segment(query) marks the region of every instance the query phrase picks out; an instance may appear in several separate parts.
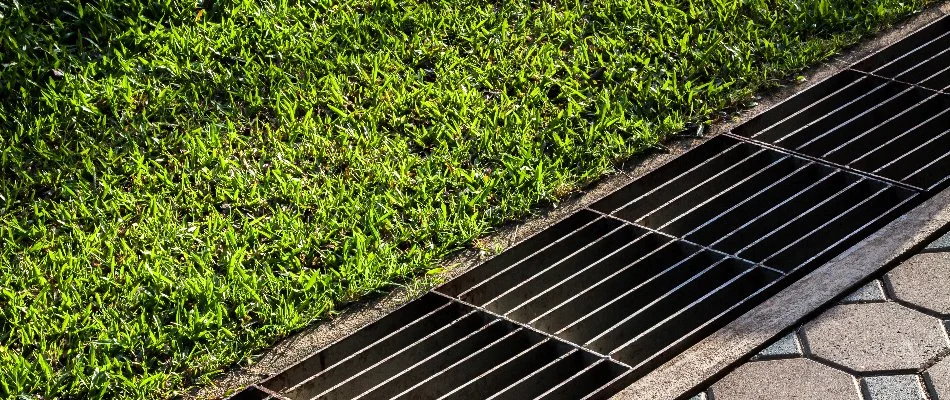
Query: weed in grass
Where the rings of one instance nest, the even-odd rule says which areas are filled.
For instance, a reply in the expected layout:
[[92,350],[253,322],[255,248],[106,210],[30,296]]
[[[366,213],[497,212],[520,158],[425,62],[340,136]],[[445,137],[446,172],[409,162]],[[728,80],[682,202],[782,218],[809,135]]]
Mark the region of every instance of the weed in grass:
[[753,93],[826,58],[861,36],[923,7],[927,0],[638,0],[463,2],[446,1],[218,0],[199,3],[166,0],[8,0],[0,3],[0,368],[0,395],[37,395],[45,398],[154,397],[178,395],[288,334],[332,312],[335,306],[417,275],[502,222],[525,216],[534,207],[593,180],[687,124],[706,122],[713,111],[740,105]]

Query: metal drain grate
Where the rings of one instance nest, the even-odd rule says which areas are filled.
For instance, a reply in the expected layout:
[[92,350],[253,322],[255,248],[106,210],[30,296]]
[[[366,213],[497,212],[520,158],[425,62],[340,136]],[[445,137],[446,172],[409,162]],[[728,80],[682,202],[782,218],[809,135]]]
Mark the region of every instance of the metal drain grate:
[[940,91],[950,91],[950,17],[944,17],[939,20],[899,42],[855,65],[854,69],[893,79],[918,85]]
[[[435,293],[430,293],[410,303],[380,320],[324,349],[291,368],[259,384],[262,389],[278,393],[289,399],[397,399],[439,398],[454,399],[486,398],[507,399],[530,393],[545,398],[581,398],[598,393],[627,371],[624,366],[571,345]],[[264,391],[245,394],[249,398]]]
[[888,222],[915,198],[916,192],[788,154],[744,142],[722,135],[707,142],[709,150],[699,154],[687,153],[653,173],[663,176],[664,183],[648,186],[635,182],[594,204],[591,208],[662,232],[789,273],[811,270]]
[[950,83],[947,66],[950,55],[950,18],[944,18],[888,49],[786,101],[727,134],[712,139],[392,313],[234,397],[242,399],[470,399],[591,399],[608,397],[856,243],[950,182],[950,95],[942,92]]
[[[564,234],[559,241],[544,244],[530,241],[511,249],[525,257],[481,266],[436,290],[461,299],[599,353],[608,354],[636,370],[653,365],[700,336],[743,308],[749,300],[762,293],[783,274],[775,271],[756,267],[749,263],[587,210],[576,213],[578,219],[591,222]],[[555,225],[554,230],[564,231],[564,227]]]
[[845,71],[805,91],[734,130],[737,135],[777,146],[798,153],[926,190],[934,190],[946,184],[950,178],[950,155],[946,151],[950,146],[950,95],[853,71]]

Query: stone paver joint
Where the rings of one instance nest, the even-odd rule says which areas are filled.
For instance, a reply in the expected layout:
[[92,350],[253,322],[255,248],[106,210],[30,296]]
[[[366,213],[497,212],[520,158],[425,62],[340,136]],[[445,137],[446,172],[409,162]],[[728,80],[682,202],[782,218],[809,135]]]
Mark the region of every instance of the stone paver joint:
[[940,362],[929,368],[924,375],[934,400],[950,400],[950,357],[946,357]]
[[928,245],[926,249],[929,251],[945,251],[950,250],[950,231],[948,233]]

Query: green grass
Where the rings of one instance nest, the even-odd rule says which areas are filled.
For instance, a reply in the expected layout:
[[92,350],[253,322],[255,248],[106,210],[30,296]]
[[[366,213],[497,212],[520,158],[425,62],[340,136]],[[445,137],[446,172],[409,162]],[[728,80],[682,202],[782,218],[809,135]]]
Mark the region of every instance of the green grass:
[[923,7],[929,0],[675,0],[660,2],[641,0],[477,2],[428,1],[208,1],[199,10],[192,2],[165,0],[6,0],[0,8],[0,396],[33,395],[44,398],[152,397],[181,394],[345,303],[436,267],[443,256],[466,246],[498,224],[527,215],[534,208],[585,185],[684,126],[709,122],[716,111],[745,106],[755,92],[775,85],[872,32]]

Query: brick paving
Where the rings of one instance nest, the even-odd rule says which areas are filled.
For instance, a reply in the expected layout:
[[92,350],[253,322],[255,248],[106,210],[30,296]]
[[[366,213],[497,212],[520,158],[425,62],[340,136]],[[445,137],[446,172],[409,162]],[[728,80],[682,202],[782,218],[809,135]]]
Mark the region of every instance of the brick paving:
[[779,339],[693,399],[699,400],[793,399],[916,400],[950,400],[950,275],[950,233],[930,245],[920,253],[845,297],[838,304]]

